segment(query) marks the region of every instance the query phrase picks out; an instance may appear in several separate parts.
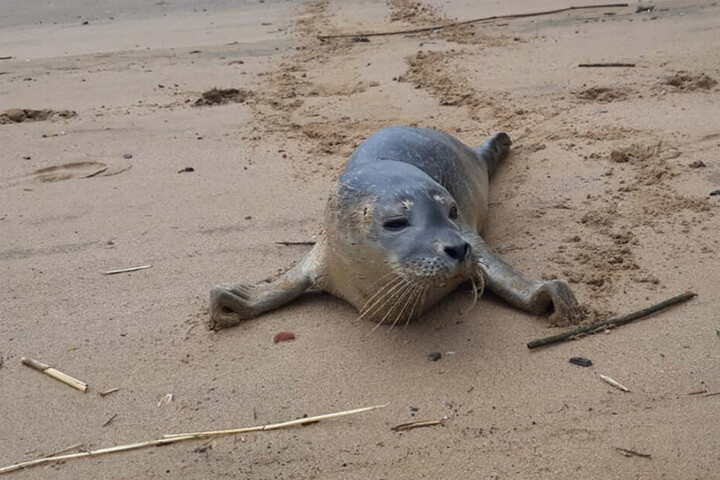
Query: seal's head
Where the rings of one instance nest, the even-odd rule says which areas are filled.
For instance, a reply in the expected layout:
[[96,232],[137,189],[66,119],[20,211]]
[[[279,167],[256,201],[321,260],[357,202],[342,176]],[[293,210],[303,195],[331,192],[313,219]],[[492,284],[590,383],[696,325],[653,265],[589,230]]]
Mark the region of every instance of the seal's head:
[[[466,224],[455,200],[447,190],[421,170],[409,164],[391,161],[382,161],[383,167],[380,171],[375,163],[364,164],[350,170],[341,177],[330,210],[335,217],[328,224],[334,227],[326,233],[341,245],[347,272],[363,285],[354,285],[364,291],[361,310],[367,312],[373,297],[382,296],[394,287],[396,292],[404,293],[408,305],[414,295],[416,303],[430,291],[447,287],[453,288],[463,281],[480,277],[477,257],[472,245],[478,234]],[[392,314],[379,306],[370,316],[387,315],[389,319],[396,321],[398,316],[411,318],[412,312]],[[404,300],[401,295],[396,301],[401,304]]]

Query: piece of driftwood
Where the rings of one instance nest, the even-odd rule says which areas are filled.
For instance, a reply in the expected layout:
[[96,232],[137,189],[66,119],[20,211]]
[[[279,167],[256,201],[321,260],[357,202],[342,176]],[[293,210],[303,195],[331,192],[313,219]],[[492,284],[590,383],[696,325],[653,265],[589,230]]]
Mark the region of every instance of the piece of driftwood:
[[588,63],[584,64],[579,64],[578,67],[585,68],[592,68],[615,67],[635,67],[635,63]]
[[379,405],[300,419],[276,424],[230,430],[210,432],[200,432],[192,434],[165,435],[164,438],[95,450],[80,452],[72,454],[47,457],[15,464],[0,468],[0,475],[35,466],[79,458],[102,455],[156,446],[160,446],[188,440],[255,431],[271,430],[290,427],[338,417],[361,413],[387,406],[387,404]]
[[316,37],[321,40],[339,38],[353,38],[357,37],[361,38],[379,36],[390,36],[408,34],[421,33],[453,27],[502,19],[509,19],[533,17],[560,13],[568,11],[586,9],[615,8],[627,7],[628,3],[615,3],[611,4],[603,4],[580,6],[575,6],[551,10],[519,14],[513,14],[484,17],[432,26],[382,32],[364,32],[329,35],[320,35]]
[[235,434],[247,433],[259,431],[265,431],[278,429],[318,422],[323,420],[361,413],[385,407],[389,404],[378,405],[340,412],[312,417],[308,417],[280,423],[249,427],[245,427],[237,429],[196,432],[189,433],[171,434],[164,435],[164,438],[188,437],[195,438],[201,438],[214,437]]
[[51,367],[50,366],[31,358],[21,357],[21,363],[33,369],[41,372],[63,383],[83,392],[87,390],[88,386],[86,383],[72,377]]
[[686,292],[641,310],[605,321],[596,323],[559,334],[534,340],[526,344],[527,348],[531,349],[562,342],[570,340],[580,335],[591,334],[606,328],[611,328],[627,324],[641,318],[643,318],[673,305],[687,301],[698,295],[693,292]]
[[317,243],[314,241],[277,241],[279,242],[274,242],[278,245],[288,246],[303,245],[314,245]]
[[104,271],[104,275],[112,275],[116,274],[132,272],[140,270],[152,268],[152,265],[144,265],[142,266],[132,267],[123,269],[113,270],[105,272]]
[[0,56],[0,60],[10,60],[14,58],[15,57],[9,56],[2,56],[1,58]]
[[119,388],[115,387],[117,388],[112,388],[108,390],[101,392],[99,392],[99,395],[102,397],[116,392],[119,391]]
[[602,380],[615,388],[616,388],[624,392],[630,392],[630,390],[626,387],[613,379],[607,376],[600,374],[599,376]]
[[413,429],[422,427],[431,426],[442,424],[443,420],[439,419],[440,420],[432,420],[420,421],[408,423],[401,424],[393,427],[390,429],[394,432],[399,432]]

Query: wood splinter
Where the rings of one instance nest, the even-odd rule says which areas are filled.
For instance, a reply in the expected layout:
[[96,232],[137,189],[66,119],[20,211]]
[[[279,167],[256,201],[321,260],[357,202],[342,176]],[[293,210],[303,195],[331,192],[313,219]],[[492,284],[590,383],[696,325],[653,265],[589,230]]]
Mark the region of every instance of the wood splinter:
[[107,271],[102,274],[106,275],[112,275],[116,274],[132,272],[140,270],[152,268],[152,265],[144,265],[142,266],[132,267],[128,268],[115,270]]
[[31,358],[21,357],[21,363],[33,369],[41,372],[57,380],[83,392],[87,391],[88,386],[86,383],[74,378],[47,365]]
[[630,392],[630,390],[626,387],[613,379],[607,376],[600,374],[599,376],[602,380],[615,388],[616,388],[624,392]]
[[440,420],[432,420],[420,421],[408,423],[397,425],[390,429],[394,432],[400,432],[422,427],[431,426],[442,424],[443,420],[439,419]]

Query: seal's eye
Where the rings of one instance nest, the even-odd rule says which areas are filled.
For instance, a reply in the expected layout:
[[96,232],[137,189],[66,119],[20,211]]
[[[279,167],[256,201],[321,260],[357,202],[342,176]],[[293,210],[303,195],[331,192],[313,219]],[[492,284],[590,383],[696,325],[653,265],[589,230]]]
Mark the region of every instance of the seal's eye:
[[397,219],[392,219],[385,222],[383,226],[386,230],[395,231],[405,230],[404,229],[410,226],[409,221],[403,218],[395,218]]
[[453,220],[457,219],[458,215],[458,211],[456,206],[454,205],[453,205],[450,210],[449,213],[449,218]]

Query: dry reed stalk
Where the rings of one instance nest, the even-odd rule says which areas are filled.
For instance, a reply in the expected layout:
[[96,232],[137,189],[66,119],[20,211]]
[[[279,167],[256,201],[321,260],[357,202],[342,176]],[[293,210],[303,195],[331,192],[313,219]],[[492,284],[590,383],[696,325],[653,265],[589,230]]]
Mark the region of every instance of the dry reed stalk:
[[83,392],[87,390],[88,386],[86,383],[74,378],[43,363],[33,359],[25,357],[21,357],[21,362],[25,365],[33,369],[41,372],[63,383]]
[[316,416],[275,424],[229,430],[185,434],[165,435],[164,438],[130,444],[71,454],[54,456],[23,462],[0,468],[0,475],[30,467],[45,464],[85,457],[95,456],[169,444],[188,440],[247,432],[272,430],[310,423],[338,417],[361,413],[387,406],[387,404]]

